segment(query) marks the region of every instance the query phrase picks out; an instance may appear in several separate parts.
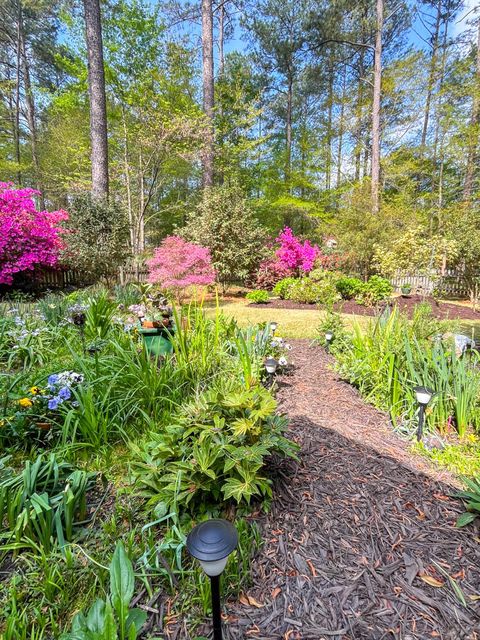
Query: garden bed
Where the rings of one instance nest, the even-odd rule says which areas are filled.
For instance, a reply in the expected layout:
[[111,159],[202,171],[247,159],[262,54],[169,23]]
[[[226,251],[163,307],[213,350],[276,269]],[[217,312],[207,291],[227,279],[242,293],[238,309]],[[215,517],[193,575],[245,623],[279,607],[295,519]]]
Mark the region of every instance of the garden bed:
[[[480,312],[474,311],[469,307],[451,303],[439,302],[430,297],[425,297],[418,295],[412,295],[408,297],[398,297],[394,299],[394,302],[401,311],[408,314],[411,318],[415,306],[423,302],[427,303],[431,306],[433,316],[438,319],[449,319],[480,320]],[[378,308],[361,305],[354,300],[345,300],[335,304],[335,309],[345,314],[367,316],[375,316],[378,312]],[[318,310],[318,306],[314,304],[297,303],[293,301],[274,298],[269,303],[253,304],[248,306],[263,308],[264,307],[285,309]],[[380,303],[380,309],[384,306],[386,302]]]

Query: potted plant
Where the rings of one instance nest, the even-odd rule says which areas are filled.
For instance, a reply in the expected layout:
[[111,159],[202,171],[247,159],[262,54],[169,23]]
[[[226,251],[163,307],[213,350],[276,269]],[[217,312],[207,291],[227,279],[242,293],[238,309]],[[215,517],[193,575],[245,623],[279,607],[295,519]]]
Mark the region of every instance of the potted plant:
[[410,295],[412,289],[412,285],[409,283],[403,283],[405,284],[401,285],[401,290],[402,296],[407,297]]

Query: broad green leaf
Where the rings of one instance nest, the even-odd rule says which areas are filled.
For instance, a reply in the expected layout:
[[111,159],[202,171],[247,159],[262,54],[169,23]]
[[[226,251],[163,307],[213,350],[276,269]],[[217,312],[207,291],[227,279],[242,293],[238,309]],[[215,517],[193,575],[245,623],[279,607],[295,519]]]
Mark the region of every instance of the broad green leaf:
[[110,591],[112,604],[119,618],[120,624],[126,619],[126,611],[134,593],[134,574],[131,562],[127,555],[123,546],[122,542],[118,542],[114,553],[110,567]]

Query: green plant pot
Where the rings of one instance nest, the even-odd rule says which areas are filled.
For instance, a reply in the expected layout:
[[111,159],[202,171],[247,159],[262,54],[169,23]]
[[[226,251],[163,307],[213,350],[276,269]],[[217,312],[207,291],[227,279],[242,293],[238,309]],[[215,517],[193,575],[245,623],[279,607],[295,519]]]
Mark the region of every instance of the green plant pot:
[[173,331],[171,327],[168,331],[165,327],[155,328],[144,328],[139,328],[139,332],[142,336],[147,350],[150,355],[163,356],[172,353],[173,347],[170,338]]

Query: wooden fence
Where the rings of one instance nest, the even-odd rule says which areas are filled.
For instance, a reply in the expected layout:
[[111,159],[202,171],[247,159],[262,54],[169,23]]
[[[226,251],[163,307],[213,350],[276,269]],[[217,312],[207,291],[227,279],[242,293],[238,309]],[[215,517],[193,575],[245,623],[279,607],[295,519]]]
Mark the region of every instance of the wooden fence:
[[[418,274],[398,273],[390,280],[396,291],[400,291],[403,285],[410,284],[413,293],[431,295],[434,291],[442,296],[456,298],[467,298],[471,296],[470,284],[461,273],[449,270],[442,274],[435,272],[428,274]],[[18,287],[31,290],[40,289],[62,289],[87,285],[94,283],[80,271],[72,270],[46,269],[34,274],[24,275],[15,283]],[[145,264],[139,263],[129,263],[120,267],[116,276],[109,280],[111,284],[116,282],[123,285],[130,283],[146,283],[148,279],[148,270]],[[478,279],[480,285],[480,273]]]
[[471,290],[470,285],[462,274],[448,269],[444,274],[434,272],[422,275],[414,274],[397,273],[391,281],[396,290],[400,291],[402,286],[406,284],[410,284],[412,289],[412,293],[418,293],[430,295],[435,291],[440,295],[447,297],[458,298],[469,298],[471,294]]

